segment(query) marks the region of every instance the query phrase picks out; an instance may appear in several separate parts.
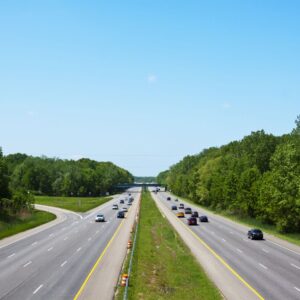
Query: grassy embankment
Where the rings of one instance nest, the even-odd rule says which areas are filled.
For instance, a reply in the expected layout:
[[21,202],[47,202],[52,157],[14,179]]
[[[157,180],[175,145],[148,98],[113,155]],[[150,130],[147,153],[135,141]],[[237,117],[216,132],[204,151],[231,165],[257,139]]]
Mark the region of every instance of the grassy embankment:
[[0,239],[13,235],[18,233],[35,227],[51,221],[52,220],[56,218],[57,217],[53,214],[46,212],[42,211],[34,210],[32,214],[23,214],[23,216],[0,216]]
[[[200,205],[188,199],[180,197],[181,200],[182,199],[185,201],[197,206],[203,209],[222,216],[236,222],[252,228],[259,228],[265,232],[277,237],[300,246],[300,233],[281,233],[277,230],[275,225],[271,225],[264,223],[261,221],[253,218],[247,217],[243,217],[231,214],[230,213],[226,211],[214,210],[208,208]],[[174,198],[179,198],[178,196],[172,194]]]
[[[170,299],[174,300],[197,299],[221,299],[219,292],[204,272],[190,251],[177,234],[166,219],[162,216],[151,197],[150,192],[144,192],[142,198],[139,227],[136,247],[134,255],[132,273],[129,282],[129,290],[128,299],[141,299],[145,300],[154,299]],[[120,288],[117,298],[122,300],[124,288]],[[125,269],[127,272],[128,261],[127,261]]]
[[42,196],[36,196],[35,199],[35,203],[38,204],[53,206],[73,211],[78,212],[85,212],[98,206],[112,199],[112,197],[62,197]]

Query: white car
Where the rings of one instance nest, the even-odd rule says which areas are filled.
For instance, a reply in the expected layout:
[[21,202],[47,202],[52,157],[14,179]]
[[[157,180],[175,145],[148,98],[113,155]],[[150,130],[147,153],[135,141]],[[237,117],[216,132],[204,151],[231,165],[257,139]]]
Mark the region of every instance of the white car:
[[113,204],[112,209],[114,210],[118,210],[118,205],[117,204]]
[[95,218],[95,222],[105,222],[105,216],[102,214],[98,214]]
[[122,209],[124,212],[128,212],[128,211],[127,207],[123,207]]

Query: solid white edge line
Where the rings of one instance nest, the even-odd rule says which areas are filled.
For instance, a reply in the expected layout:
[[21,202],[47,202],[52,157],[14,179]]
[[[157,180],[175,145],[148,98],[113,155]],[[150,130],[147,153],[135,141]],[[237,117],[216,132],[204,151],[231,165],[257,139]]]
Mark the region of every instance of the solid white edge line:
[[279,247],[289,251],[300,256],[300,253],[297,252],[290,249],[286,247],[282,246],[279,244],[275,242],[269,241],[271,240],[266,240],[266,242],[269,242],[273,244],[278,246]]

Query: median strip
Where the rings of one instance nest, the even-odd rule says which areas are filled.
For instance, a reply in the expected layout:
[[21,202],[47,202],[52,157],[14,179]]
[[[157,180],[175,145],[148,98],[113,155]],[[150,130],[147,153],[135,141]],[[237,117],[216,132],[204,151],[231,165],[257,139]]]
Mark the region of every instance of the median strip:
[[[142,197],[139,226],[137,235],[136,250],[133,257],[132,272],[129,281],[128,299],[208,299],[222,299],[218,290],[208,278],[191,253],[166,219],[162,217],[153,200],[149,192],[144,192]],[[116,299],[123,299],[123,287],[117,295]]]

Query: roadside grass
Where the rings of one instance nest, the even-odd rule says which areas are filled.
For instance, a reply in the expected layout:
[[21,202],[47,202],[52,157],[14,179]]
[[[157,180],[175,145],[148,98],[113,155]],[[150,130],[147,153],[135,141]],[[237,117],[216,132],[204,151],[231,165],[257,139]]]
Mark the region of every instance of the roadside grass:
[[[170,299],[174,300],[203,299],[207,300],[214,299],[221,299],[219,291],[209,279],[190,251],[166,219],[162,217],[149,192],[143,192],[142,197],[140,216],[140,220],[136,247],[133,260],[132,272],[129,281],[128,299],[141,299],[145,300],[156,299]],[[116,299],[122,299],[122,290]]]
[[36,210],[34,210],[32,214],[27,214],[23,217],[17,216],[11,217],[13,216],[1,216],[0,214],[0,239],[13,235],[38,226],[51,221],[55,219],[56,217],[54,214],[42,211]]
[[45,205],[57,207],[77,212],[85,212],[98,206],[112,199],[112,197],[64,197],[44,196],[35,196],[35,203]]
[[265,232],[272,235],[276,237],[297,245],[300,246],[300,233],[281,233],[277,230],[275,225],[266,224],[259,220],[249,217],[242,217],[235,215],[232,214],[227,211],[214,210],[206,207],[194,202],[189,199],[181,197],[179,197],[171,193],[174,198],[178,198],[179,200],[181,199],[202,209],[211,212],[211,213],[225,217],[233,221],[244,225],[253,228],[259,228]]

